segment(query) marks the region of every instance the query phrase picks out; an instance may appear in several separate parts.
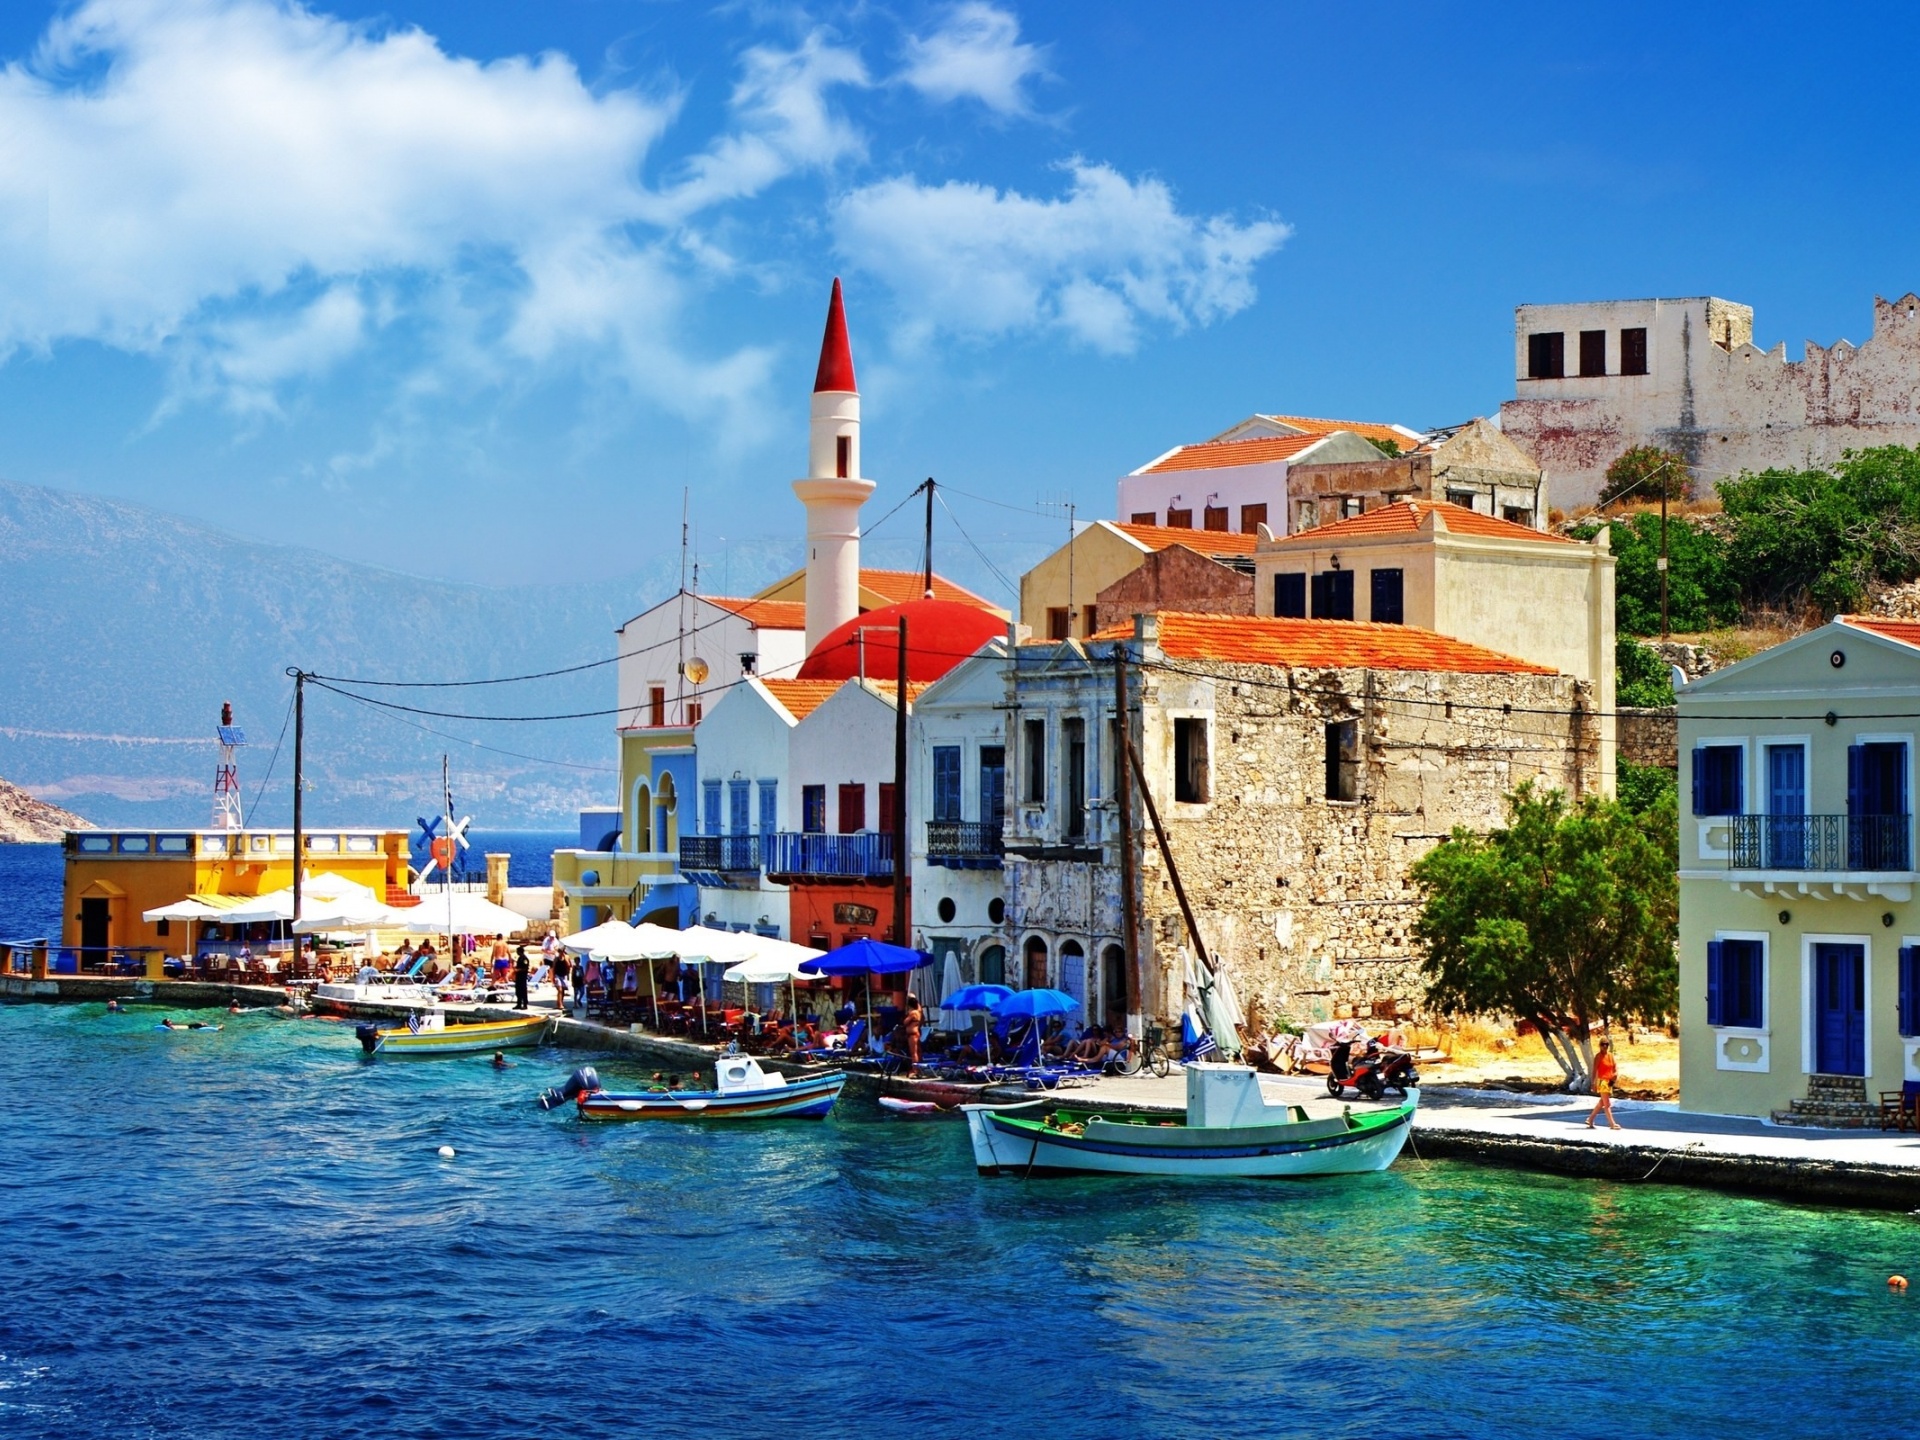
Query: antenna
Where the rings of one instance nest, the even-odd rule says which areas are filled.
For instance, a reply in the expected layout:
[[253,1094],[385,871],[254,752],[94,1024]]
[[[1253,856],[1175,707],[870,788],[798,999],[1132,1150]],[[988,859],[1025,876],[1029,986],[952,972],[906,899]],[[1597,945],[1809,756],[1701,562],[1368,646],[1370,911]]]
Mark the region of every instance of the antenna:
[[1069,490],[1056,499],[1042,499],[1036,507],[1042,511],[1050,511],[1064,514],[1067,525],[1067,545],[1068,573],[1066,619],[1066,639],[1073,635],[1075,608],[1075,556],[1072,542],[1075,536],[1075,520],[1077,507]]

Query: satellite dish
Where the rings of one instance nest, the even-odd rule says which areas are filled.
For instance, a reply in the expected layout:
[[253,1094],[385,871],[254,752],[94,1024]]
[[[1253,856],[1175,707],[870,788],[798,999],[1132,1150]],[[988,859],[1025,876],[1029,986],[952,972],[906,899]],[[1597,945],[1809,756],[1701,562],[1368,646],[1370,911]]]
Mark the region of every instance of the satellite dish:
[[687,660],[683,666],[683,673],[690,682],[696,685],[703,684],[710,674],[710,668],[704,660],[696,656]]

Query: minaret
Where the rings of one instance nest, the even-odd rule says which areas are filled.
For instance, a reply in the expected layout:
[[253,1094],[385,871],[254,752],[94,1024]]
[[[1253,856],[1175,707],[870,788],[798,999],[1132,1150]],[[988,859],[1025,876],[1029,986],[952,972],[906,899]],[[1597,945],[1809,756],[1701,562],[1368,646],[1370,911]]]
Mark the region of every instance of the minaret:
[[793,483],[794,492],[807,510],[806,643],[809,653],[830,631],[859,614],[859,510],[876,483],[860,477],[860,406],[839,281],[834,280],[811,405],[808,476]]

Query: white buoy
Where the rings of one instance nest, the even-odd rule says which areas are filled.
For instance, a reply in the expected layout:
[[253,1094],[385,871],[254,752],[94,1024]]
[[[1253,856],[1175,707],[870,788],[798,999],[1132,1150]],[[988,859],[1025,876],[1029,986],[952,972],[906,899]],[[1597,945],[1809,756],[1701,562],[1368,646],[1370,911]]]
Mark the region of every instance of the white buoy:
[[439,1158],[448,1160],[455,1158],[456,1152],[453,1146],[446,1145],[439,1147],[437,1153]]

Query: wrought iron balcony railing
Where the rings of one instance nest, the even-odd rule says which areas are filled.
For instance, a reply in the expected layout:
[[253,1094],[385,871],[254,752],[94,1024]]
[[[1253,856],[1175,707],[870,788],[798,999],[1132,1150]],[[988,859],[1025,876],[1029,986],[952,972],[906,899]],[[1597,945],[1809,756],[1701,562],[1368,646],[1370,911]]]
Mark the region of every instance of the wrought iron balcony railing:
[[893,835],[885,833],[832,834],[784,832],[766,838],[771,842],[766,852],[766,867],[769,877],[795,877],[811,879],[868,879],[893,877]]
[[927,855],[929,864],[951,868],[994,868],[999,866],[1004,852],[1003,826],[996,822],[930,821],[927,825]]
[[732,872],[758,871],[761,863],[761,836],[754,834],[729,834],[731,835],[682,837],[680,841],[680,867],[683,871]]
[[1782,870],[1828,872],[1902,872],[1911,868],[1910,817],[1906,815],[1742,815],[1726,817],[1730,830],[1728,869]]

